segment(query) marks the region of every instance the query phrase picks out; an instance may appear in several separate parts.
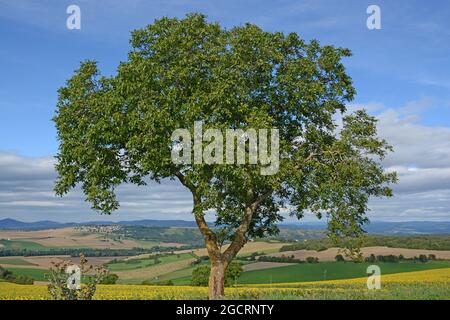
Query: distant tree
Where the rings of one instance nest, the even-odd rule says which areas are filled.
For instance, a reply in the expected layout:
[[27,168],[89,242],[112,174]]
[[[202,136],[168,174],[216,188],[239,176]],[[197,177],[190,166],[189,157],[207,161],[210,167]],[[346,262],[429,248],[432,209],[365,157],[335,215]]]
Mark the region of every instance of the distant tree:
[[100,280],[99,284],[116,284],[116,283],[119,278],[117,274],[112,273],[108,273],[107,275],[103,277],[104,278]]
[[202,265],[194,269],[192,273],[191,280],[191,284],[194,286],[207,286],[208,284],[211,269],[210,266],[206,265]]
[[[296,33],[266,32],[251,23],[225,30],[218,23],[208,23],[202,14],[192,14],[183,19],[162,18],[147,27],[133,32],[131,39],[132,48],[126,61],[120,63],[116,76],[102,78],[94,61],[85,61],[59,92],[55,121],[60,144],[56,167],[58,174],[55,190],[58,195],[64,195],[79,183],[93,209],[109,214],[120,207],[115,195],[116,187],[123,182],[144,186],[148,180],[176,179],[191,192],[193,203],[193,215],[202,234],[211,262],[212,271],[209,281],[209,296],[213,299],[224,295],[225,270],[248,240],[277,233],[282,209],[289,208],[291,215],[301,219],[307,210],[319,216],[328,215],[328,234],[334,240],[360,237],[364,233],[363,226],[367,221],[368,201],[371,196],[381,197],[393,195],[388,185],[396,181],[395,173],[386,173],[380,162],[392,148],[387,142],[377,136],[376,119],[362,110],[347,114],[346,106],[354,98],[355,90],[341,60],[351,55],[348,49],[320,45],[316,40],[306,43]],[[271,175],[260,174],[268,167],[263,162],[234,165],[215,163],[173,163],[171,155],[174,149],[172,135],[176,129],[185,128],[193,135],[195,121],[203,121],[203,129],[278,129],[280,159],[278,171]],[[220,234],[205,221],[205,212],[215,212],[216,227],[220,226]],[[204,151],[210,142],[200,141]],[[226,239],[231,245],[221,247]]]
[[[195,286],[207,286],[209,282],[211,267],[208,265],[202,265],[193,270],[191,280],[191,284]],[[243,271],[241,264],[236,262],[232,262],[228,267],[225,273],[225,278],[224,280],[225,286],[230,286],[234,284],[241,275]]]
[[0,278],[3,279],[7,280],[12,278],[13,277],[13,273],[11,271],[4,268],[0,266]]
[[230,263],[225,273],[225,285],[228,286],[229,286],[236,283],[236,282],[242,273],[243,271],[241,264],[237,262],[234,262]]
[[316,257],[307,257],[306,260],[307,263],[318,263],[319,261],[320,260]]
[[335,260],[338,262],[344,262],[345,260],[342,254],[339,254],[335,256]]

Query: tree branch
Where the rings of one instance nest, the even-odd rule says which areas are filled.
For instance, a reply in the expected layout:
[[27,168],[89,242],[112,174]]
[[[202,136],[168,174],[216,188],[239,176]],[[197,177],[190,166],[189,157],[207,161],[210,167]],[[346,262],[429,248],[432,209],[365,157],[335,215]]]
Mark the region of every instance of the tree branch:
[[173,174],[179,179],[179,181],[191,191],[193,198],[193,212],[195,220],[200,231],[204,237],[207,250],[210,256],[214,256],[217,260],[221,258],[221,252],[218,246],[217,236],[209,227],[206,221],[205,221],[203,213],[200,208],[201,206],[201,198],[197,191],[197,189],[193,183],[188,179],[178,170],[173,170]]

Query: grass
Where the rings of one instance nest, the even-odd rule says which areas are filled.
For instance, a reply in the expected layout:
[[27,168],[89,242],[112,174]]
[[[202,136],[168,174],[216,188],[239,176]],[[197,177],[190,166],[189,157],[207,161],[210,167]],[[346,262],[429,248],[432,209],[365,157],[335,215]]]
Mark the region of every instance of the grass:
[[[225,299],[297,299],[342,299],[346,300],[391,299],[450,299],[450,294],[448,287],[450,276],[450,268],[387,275],[382,278],[382,288],[378,290],[368,290],[365,282],[367,278],[318,282],[299,283],[292,287],[283,287],[283,284],[279,284],[275,287],[249,286],[226,288],[225,293]],[[175,286],[113,285],[99,285],[93,299],[111,299],[172,300],[186,299],[197,300],[207,298],[207,287]],[[26,299],[30,300],[50,299],[46,287],[41,285],[19,285],[0,281],[0,299]]]
[[[371,263],[332,262],[322,262],[315,264],[310,264],[304,263],[281,267],[244,272],[237,283],[244,284],[279,283],[316,281],[355,278],[367,276],[366,272],[367,268]],[[381,269],[382,275],[397,273],[418,271],[441,268],[450,268],[450,262],[446,261],[434,261],[426,263],[414,262],[386,263],[376,263]]]
[[0,244],[2,244],[4,249],[13,249],[24,250],[22,249],[31,250],[45,250],[50,248],[34,242],[21,240],[8,240],[2,239],[1,241],[0,239]]
[[6,259],[0,259],[0,264],[7,265],[37,265],[23,259],[17,258],[8,258]]
[[36,281],[48,281],[45,277],[45,273],[46,275],[49,271],[44,269],[40,269],[22,268],[9,268],[8,266],[7,270],[11,271],[15,275],[24,275],[30,277]]
[[113,263],[109,263],[107,266],[109,270],[113,272],[134,270],[153,266],[163,264],[189,259],[193,258],[191,254],[172,254],[174,255],[169,255],[158,257],[159,263],[155,264],[155,258],[143,258],[131,259],[124,261]]

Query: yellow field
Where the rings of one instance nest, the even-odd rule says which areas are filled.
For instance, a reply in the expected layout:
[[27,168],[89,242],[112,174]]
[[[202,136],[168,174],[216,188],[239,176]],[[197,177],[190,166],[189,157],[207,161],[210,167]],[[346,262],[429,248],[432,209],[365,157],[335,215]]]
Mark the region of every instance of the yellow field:
[[[226,289],[226,298],[231,299],[450,299],[450,268],[388,275],[382,277],[382,290],[369,291],[366,287],[366,278],[305,283],[273,284],[269,287],[261,285],[244,286]],[[99,285],[94,299],[113,299],[118,300],[134,299],[141,300],[168,299],[172,300],[181,299],[207,299],[207,288],[186,286],[155,286],[133,285]],[[0,299],[26,299],[37,300],[50,298],[45,285],[19,285],[0,281]]]

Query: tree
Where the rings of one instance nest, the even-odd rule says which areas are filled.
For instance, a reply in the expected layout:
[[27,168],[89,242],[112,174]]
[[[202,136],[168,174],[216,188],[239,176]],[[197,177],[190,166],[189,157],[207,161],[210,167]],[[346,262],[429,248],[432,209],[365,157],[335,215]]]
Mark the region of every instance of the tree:
[[[202,265],[193,270],[191,280],[191,284],[195,286],[204,286],[208,285],[211,271],[211,267],[207,265]],[[237,279],[239,278],[243,271],[241,264],[237,262],[231,262],[225,272],[224,277],[224,282],[225,286],[230,286],[236,283]]]
[[338,262],[345,262],[345,260],[342,254],[339,254],[335,256],[335,260]]
[[194,286],[207,286],[208,284],[210,273],[211,267],[207,265],[201,265],[193,270],[192,273],[191,280],[191,284]]
[[305,259],[307,263],[318,263],[319,261],[320,260],[316,257],[314,257],[308,256],[310,257],[306,257],[306,259]]
[[[249,24],[226,30],[216,23],[209,23],[202,14],[190,14],[183,19],[162,18],[145,28],[132,32],[131,41],[132,48],[125,62],[120,63],[116,75],[108,77],[100,75],[95,61],[85,61],[59,92],[55,122],[60,143],[56,167],[59,174],[54,191],[62,196],[79,183],[94,210],[109,214],[119,207],[114,188],[123,182],[144,186],[149,180],[176,179],[190,191],[193,201],[193,216],[204,238],[212,269],[209,281],[209,298],[218,298],[224,294],[224,274],[229,264],[248,240],[278,233],[277,223],[283,220],[281,209],[300,219],[306,211],[328,219],[328,233],[333,240],[356,238],[363,234],[369,196],[392,196],[389,184],[396,181],[395,173],[385,173],[380,162],[391,149],[386,141],[377,137],[376,119],[362,110],[347,114],[345,105],[354,98],[355,90],[341,60],[351,55],[349,50],[326,45],[322,47],[316,40],[306,43],[295,33],[265,32],[255,25]],[[175,130],[185,128],[193,135],[195,121],[202,121],[203,129],[278,129],[279,167],[275,174],[262,174],[262,169],[267,169],[267,162],[233,164],[205,163],[201,161],[174,163],[171,156],[181,141],[171,139]],[[205,212],[215,212],[215,225],[206,223]],[[200,146],[206,147],[215,142],[199,140]],[[222,151],[214,150],[216,156],[224,155]]]
[[116,284],[116,283],[118,279],[119,278],[117,274],[112,273],[108,273],[107,275],[103,277],[104,278],[100,280],[99,284]]

